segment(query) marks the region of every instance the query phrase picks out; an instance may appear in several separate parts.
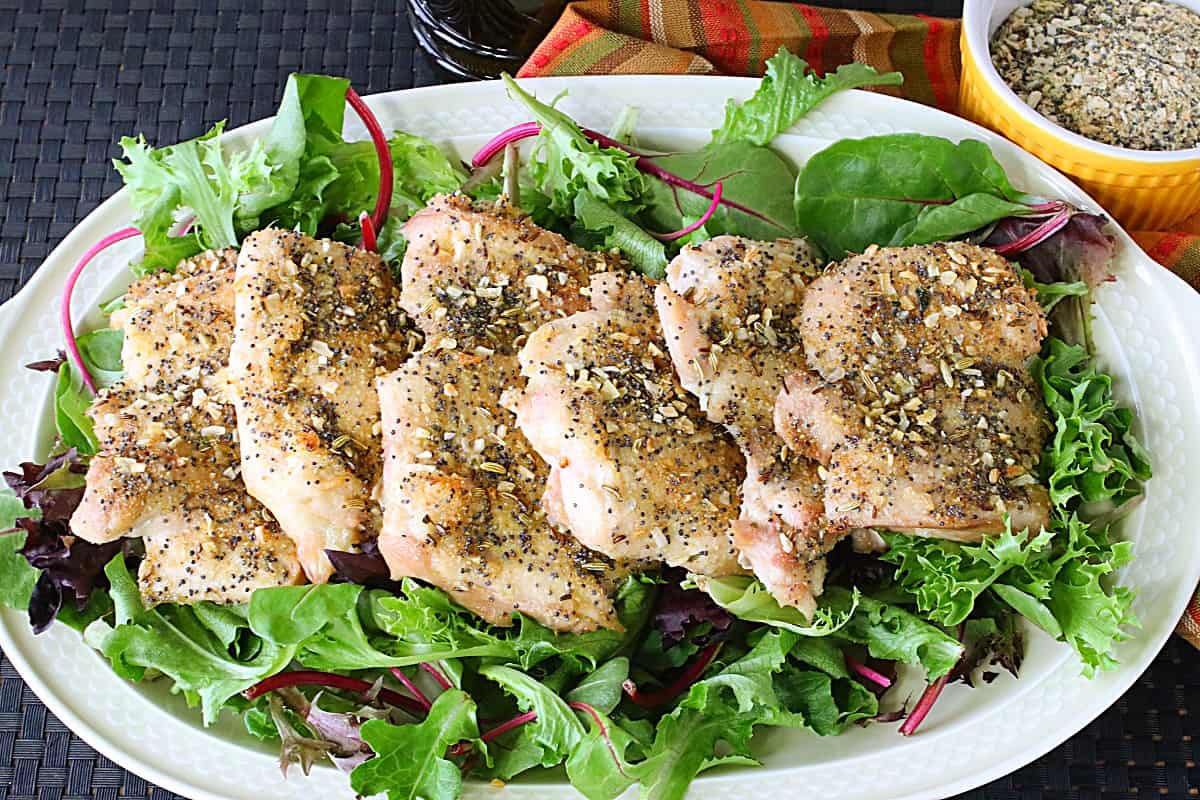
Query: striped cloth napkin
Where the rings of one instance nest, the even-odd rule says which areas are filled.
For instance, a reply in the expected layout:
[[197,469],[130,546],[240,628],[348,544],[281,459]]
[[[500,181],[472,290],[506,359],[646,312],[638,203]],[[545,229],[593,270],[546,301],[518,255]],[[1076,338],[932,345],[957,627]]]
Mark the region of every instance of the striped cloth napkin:
[[[883,14],[759,0],[581,0],[569,3],[560,18],[520,70],[518,77],[594,74],[697,74],[762,75],[764,61],[782,45],[805,58],[819,74],[851,61],[868,63],[880,71],[901,71],[905,77],[903,86],[878,89],[955,113],[957,107],[960,68],[959,20],[917,15]],[[1200,290],[1200,214],[1173,231],[1136,231],[1132,236],[1150,256]],[[1200,593],[1195,595],[1176,631],[1200,648]]]

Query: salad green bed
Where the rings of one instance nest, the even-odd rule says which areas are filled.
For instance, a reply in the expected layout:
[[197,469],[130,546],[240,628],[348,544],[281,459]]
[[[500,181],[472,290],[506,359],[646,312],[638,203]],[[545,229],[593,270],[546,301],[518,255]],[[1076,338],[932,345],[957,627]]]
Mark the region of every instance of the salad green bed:
[[[69,518],[82,492],[82,466],[98,446],[85,412],[91,399],[77,369],[61,358],[31,366],[56,373],[55,412],[60,441],[56,457],[4,474],[13,492],[0,499],[0,559],[0,605],[28,611],[36,629],[57,620],[73,626],[128,680],[168,680],[210,724],[222,713],[241,714],[251,735],[280,743],[284,764],[331,758],[361,795],[453,800],[466,776],[507,781],[533,768],[559,767],[588,800],[608,800],[637,782],[643,798],[681,798],[696,775],[715,766],[756,764],[751,739],[758,726],[803,728],[824,737],[858,724],[896,721],[906,712],[887,692],[901,667],[922,670],[931,686],[901,731],[912,732],[947,681],[991,679],[998,667],[1017,673],[1023,648],[1021,618],[1075,649],[1085,675],[1116,666],[1114,647],[1134,624],[1129,589],[1110,585],[1111,573],[1132,557],[1131,544],[1110,539],[1109,524],[1135,503],[1151,473],[1148,457],[1131,433],[1132,413],[1114,404],[1111,378],[1096,369],[1077,321],[1087,319],[1088,289],[1110,254],[1097,217],[1015,190],[986,145],[911,134],[836,142],[798,170],[769,144],[818,103],[840,89],[900,82],[855,64],[818,79],[801,60],[781,50],[752,100],[727,107],[724,123],[699,151],[661,154],[637,147],[630,113],[609,136],[583,130],[569,117],[507,80],[511,95],[538,122],[502,133],[489,148],[493,154],[520,137],[537,136],[525,168],[499,175],[479,159],[470,173],[425,139],[398,132],[389,140],[395,187],[378,249],[394,265],[404,253],[400,224],[435,194],[462,189],[485,201],[507,191],[538,222],[592,248],[617,248],[642,272],[658,278],[679,247],[724,233],[760,238],[807,235],[833,259],[875,244],[914,244],[969,236],[1017,259],[1057,323],[1031,367],[1054,424],[1038,476],[1051,490],[1053,521],[1046,531],[1007,531],[975,545],[882,533],[889,549],[877,558],[840,548],[831,555],[828,585],[813,620],[779,606],[753,578],[703,579],[669,571],[629,578],[616,599],[624,631],[560,635],[519,614],[510,628],[492,627],[425,584],[341,574],[349,582],[258,590],[247,606],[143,606],[134,576],[137,553],[128,543],[97,546],[70,537]],[[356,218],[376,202],[380,167],[371,144],[341,138],[347,81],[298,74],[289,80],[270,134],[236,154],[220,147],[220,124],[201,139],[161,148],[125,138],[119,163],[145,244],[134,274],[163,270],[205,249],[236,246],[246,233],[272,224],[357,242]],[[79,337],[82,360],[101,387],[120,377],[120,332],[104,330]]]

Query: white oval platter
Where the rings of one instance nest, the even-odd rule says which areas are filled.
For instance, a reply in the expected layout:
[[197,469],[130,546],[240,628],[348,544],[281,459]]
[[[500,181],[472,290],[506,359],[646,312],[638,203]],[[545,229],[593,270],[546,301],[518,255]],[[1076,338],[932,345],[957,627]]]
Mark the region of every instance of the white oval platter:
[[[973,690],[957,685],[947,691],[918,735],[903,739],[891,725],[874,725],[824,739],[799,731],[768,731],[757,740],[764,767],[717,770],[696,780],[690,796],[709,799],[754,797],[773,800],[805,795],[834,799],[945,798],[1013,771],[1058,745],[1116,701],[1153,660],[1180,616],[1200,574],[1200,494],[1194,486],[1200,459],[1200,295],[1145,255],[1124,232],[1119,232],[1116,280],[1099,290],[1095,329],[1103,363],[1116,377],[1118,398],[1138,410],[1139,434],[1153,457],[1156,474],[1139,509],[1121,523],[1121,535],[1135,542],[1137,558],[1119,577],[1139,592],[1134,607],[1144,626],[1118,650],[1122,668],[1086,681],[1070,649],[1033,632],[1020,680],[1005,677]],[[282,781],[275,754],[250,740],[231,714],[206,731],[193,711],[161,685],[138,686],[124,682],[75,633],[60,626],[34,638],[22,613],[0,613],[0,646],[43,702],[85,741],[119,764],[168,789],[196,800],[273,800],[301,796],[353,798],[346,777],[327,767]],[[122,190],[82,221],[53,252],[18,295],[0,308],[0,386],[0,466],[43,456],[53,437],[49,378],[21,366],[52,354],[62,345],[57,324],[57,304],[66,273],[86,248],[107,233],[132,223],[132,214]],[[525,83],[545,100],[569,90],[561,106],[585,125],[604,130],[625,106],[637,107],[641,142],[666,149],[698,146],[721,121],[726,98],[745,99],[758,83],[750,78],[622,76],[533,80]],[[1060,174],[995,134],[942,112],[889,97],[857,91],[838,95],[812,113],[775,145],[798,164],[835,139],[910,131],[988,142],[1019,188],[1094,209],[1096,204]],[[367,99],[385,127],[424,135],[465,157],[505,126],[528,120],[496,82],[396,91]],[[113,247],[93,262],[76,292],[75,309],[90,309],[120,292],[129,277],[124,268],[139,246],[135,240]],[[567,784],[552,774],[497,787],[469,783],[466,796],[539,800],[575,796]],[[227,134],[227,146],[236,147],[267,131],[265,119]],[[102,324],[94,310],[76,320],[81,329]],[[355,122],[347,135],[366,138]]]

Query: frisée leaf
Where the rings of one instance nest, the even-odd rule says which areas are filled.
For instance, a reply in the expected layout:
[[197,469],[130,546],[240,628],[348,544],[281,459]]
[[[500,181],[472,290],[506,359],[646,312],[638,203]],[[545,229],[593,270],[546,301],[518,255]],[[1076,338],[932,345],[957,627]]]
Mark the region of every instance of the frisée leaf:
[[732,99],[727,102],[724,121],[721,127],[713,131],[712,141],[715,145],[741,140],[759,146],[767,145],[827,98],[842,90],[872,86],[897,86],[903,83],[903,76],[897,72],[879,74],[873,67],[860,63],[845,64],[821,77],[811,72],[806,61],[782,47],[765,64],[765,73],[753,96],[741,105]]

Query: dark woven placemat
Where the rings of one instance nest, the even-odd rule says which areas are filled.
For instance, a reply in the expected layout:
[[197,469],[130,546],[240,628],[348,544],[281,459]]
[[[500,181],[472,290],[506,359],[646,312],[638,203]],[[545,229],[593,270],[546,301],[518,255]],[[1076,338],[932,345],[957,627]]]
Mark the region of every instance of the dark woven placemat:
[[[273,113],[285,75],[296,70],[346,74],[362,94],[438,82],[438,77],[415,48],[402,2],[383,0],[318,0],[268,0],[257,4],[243,0],[115,0],[109,3],[54,0],[0,0],[0,301],[12,295],[74,224],[120,186],[110,164],[118,136],[142,131],[154,142],[167,143],[198,135],[220,118],[235,126]],[[1098,720],[1048,756],[965,797],[999,800],[1112,800],[1152,796],[1188,798],[1200,784],[1192,736],[1200,732],[1200,718],[1189,715],[1188,699],[1200,697],[1200,654],[1174,639],[1130,692]],[[0,800],[147,797],[163,800],[174,797],[98,755],[46,711],[5,660],[0,660]],[[885,10],[953,14],[956,1],[857,0],[844,5]]]

